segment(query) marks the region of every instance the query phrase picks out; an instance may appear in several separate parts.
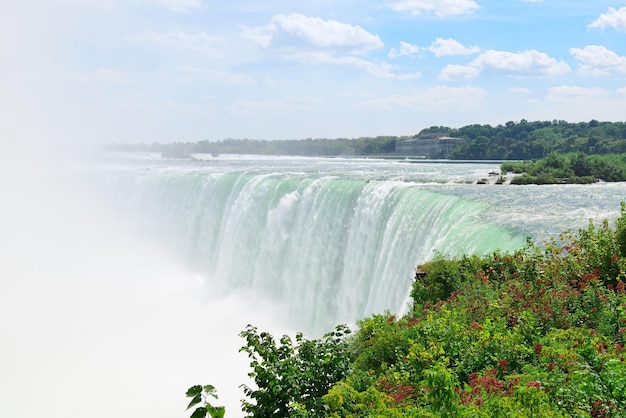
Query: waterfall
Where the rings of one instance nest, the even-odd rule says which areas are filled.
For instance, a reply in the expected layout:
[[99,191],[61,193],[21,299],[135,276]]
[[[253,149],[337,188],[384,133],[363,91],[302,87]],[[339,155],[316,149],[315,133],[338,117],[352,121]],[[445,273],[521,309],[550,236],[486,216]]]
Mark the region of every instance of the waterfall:
[[159,418],[187,418],[185,390],[193,384],[215,384],[229,417],[240,417],[241,384],[247,382],[248,360],[238,349],[243,345],[238,333],[250,323],[277,336],[300,329],[315,338],[338,323],[351,323],[373,312],[405,310],[415,267],[435,254],[485,253],[497,248],[508,250],[524,244],[526,234],[540,240],[569,228],[585,227],[589,219],[617,218],[625,187],[623,183],[587,186],[485,187],[466,183],[498,168],[492,164],[408,164],[388,161],[222,156],[215,162],[162,160],[160,156],[124,155],[69,163],[49,155],[41,164],[9,165],[0,180],[6,198],[0,206],[0,282],[0,335],[0,368],[7,379],[0,379],[0,416],[32,418],[44,412],[54,418],[89,416],[95,418],[149,416]]
[[295,327],[315,334],[329,330],[337,323],[352,322],[369,314],[386,311],[401,312],[406,308],[415,266],[429,259],[436,251],[449,255],[463,253],[485,253],[499,248],[507,250],[519,247],[525,241],[488,220],[489,207],[484,203],[426,189],[411,182],[384,179],[380,180],[337,175],[290,172],[174,170],[162,169],[118,173],[112,181],[126,213],[141,215],[141,226],[180,254],[193,269],[210,281],[214,291],[224,294],[241,289],[251,290],[260,297],[285,306],[285,313]]

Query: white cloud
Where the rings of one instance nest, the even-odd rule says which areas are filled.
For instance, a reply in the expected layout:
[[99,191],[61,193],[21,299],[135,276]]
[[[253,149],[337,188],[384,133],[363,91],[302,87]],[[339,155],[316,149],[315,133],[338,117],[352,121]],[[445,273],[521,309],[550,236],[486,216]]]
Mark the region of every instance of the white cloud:
[[455,40],[450,38],[449,39],[437,38],[431,45],[428,49],[435,54],[436,57],[448,56],[463,55],[469,55],[480,52],[480,48],[476,46],[467,47]]
[[513,74],[528,75],[538,74],[545,75],[559,75],[564,74],[570,71],[569,65],[562,61],[557,61],[546,54],[535,50],[531,50],[515,53],[510,52],[489,50],[479,56],[471,65],[486,70],[491,70]]
[[549,89],[549,93],[546,97],[547,101],[558,102],[568,102],[579,101],[592,98],[606,96],[610,93],[604,89],[595,87],[587,88],[589,87],[569,86],[558,86]]
[[530,89],[522,87],[513,87],[508,89],[508,93],[510,94],[517,95],[530,95],[533,93]]
[[611,27],[619,31],[626,31],[626,7],[623,7],[617,10],[611,7],[610,6],[607,13],[600,15],[600,17],[589,25],[590,28],[597,28],[604,29],[608,27]]
[[617,92],[621,94],[626,95],[626,87],[622,88],[617,89]]
[[204,5],[202,0],[148,0],[152,2],[159,4],[176,12],[183,13],[203,8]]
[[289,96],[291,97],[286,97],[285,100],[292,103],[300,103],[304,105],[322,105],[326,103],[326,100],[322,98],[318,97],[308,96]]
[[325,20],[296,13],[288,15],[275,15],[268,25],[250,28],[242,26],[242,36],[263,47],[299,47],[306,46],[319,49],[348,49],[355,53],[363,53],[375,49],[381,48],[383,44],[379,37],[368,32],[360,27],[331,20]]
[[480,73],[480,69],[471,66],[451,65],[447,65],[441,72],[438,78],[442,80],[451,80],[468,79],[474,77]]
[[481,73],[496,73],[508,75],[526,76],[561,75],[571,71],[569,67],[565,62],[556,60],[550,57],[546,54],[535,50],[531,50],[515,53],[504,51],[489,50],[479,56],[467,66],[451,65],[444,68],[439,77],[441,79],[447,80],[458,79],[465,79],[473,77]]
[[395,58],[403,56],[409,56],[417,54],[420,50],[420,47],[411,44],[406,42],[401,41],[399,50],[392,48],[388,54],[389,58]]
[[388,97],[371,99],[357,103],[356,106],[360,108],[386,109],[401,108],[421,108],[430,109],[453,108],[477,108],[483,97],[487,94],[484,89],[472,87],[462,87],[458,88],[448,87],[437,87],[425,90],[412,95],[393,95]]
[[204,32],[193,34],[188,33],[178,30],[166,33],[151,31],[147,31],[134,35],[129,38],[134,41],[149,43],[161,48],[186,49],[191,49],[212,55],[216,55],[216,47],[219,43],[223,42],[223,38],[216,36],[212,36]]
[[[309,17],[300,14],[274,15],[269,25],[254,27],[242,27],[242,36],[252,41],[263,48],[272,48],[282,54],[288,59],[297,61],[305,64],[345,66],[356,68],[380,78],[389,79],[397,79],[401,77],[393,71],[394,67],[388,63],[370,61],[357,56],[374,49],[380,48],[384,45],[378,36],[371,34],[360,27],[331,20]],[[407,43],[404,51],[408,51],[413,47]],[[401,76],[416,78],[416,74]]]
[[419,72],[415,72],[417,73],[407,74],[400,74],[397,76],[398,80],[408,80],[417,79],[421,77],[423,75]]
[[480,6],[472,0],[387,0],[393,10],[400,12],[409,12],[413,15],[433,14],[443,18],[448,16],[472,14]]
[[238,111],[247,111],[256,113],[259,112],[267,112],[274,113],[284,111],[294,111],[292,110],[302,111],[311,110],[311,104],[318,106],[319,102],[314,102],[302,100],[295,100],[292,98],[287,98],[282,100],[255,101],[251,100],[242,100],[235,103],[231,106],[232,109]]
[[306,52],[292,55],[291,58],[306,64],[327,64],[353,67],[362,70],[379,78],[388,79],[393,79],[398,77],[393,71],[393,66],[384,62],[379,63],[352,56],[342,56],[338,57],[326,52]]
[[582,49],[576,48],[571,48],[570,52],[579,62],[579,72],[586,75],[599,76],[607,76],[614,72],[622,73],[626,73],[626,58],[619,55],[603,46],[593,45],[589,45]]
[[329,53],[321,52],[307,52],[298,54],[291,55],[291,58],[306,64],[328,64],[332,65],[353,67],[382,79],[391,79],[406,80],[419,78],[422,74],[419,72],[404,74],[399,74],[393,71],[395,67],[388,63],[384,62],[375,62],[352,56],[344,56],[336,57]]

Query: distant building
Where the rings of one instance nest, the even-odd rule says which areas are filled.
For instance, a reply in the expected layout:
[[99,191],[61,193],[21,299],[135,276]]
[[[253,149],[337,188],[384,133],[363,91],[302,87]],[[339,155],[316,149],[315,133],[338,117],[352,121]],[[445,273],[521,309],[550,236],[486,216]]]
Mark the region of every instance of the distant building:
[[431,159],[448,158],[452,149],[464,143],[464,139],[451,137],[444,133],[424,133],[415,138],[403,141],[396,142],[395,153],[399,155],[414,156],[418,156]]

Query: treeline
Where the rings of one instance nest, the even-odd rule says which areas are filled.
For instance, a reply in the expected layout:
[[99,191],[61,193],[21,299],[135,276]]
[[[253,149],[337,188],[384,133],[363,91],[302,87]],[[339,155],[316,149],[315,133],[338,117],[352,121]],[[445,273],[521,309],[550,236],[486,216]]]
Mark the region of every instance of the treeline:
[[[612,227],[607,221],[573,233],[565,233],[541,246],[529,242],[526,247],[512,253],[495,252],[485,256],[473,255],[450,259],[439,256],[418,268],[411,294],[414,302],[412,311],[402,317],[386,314],[374,315],[359,322],[357,331],[351,335],[343,325],[320,340],[308,340],[298,333],[294,340],[286,336],[279,339],[249,326],[241,335],[247,342],[242,349],[250,358],[252,385],[244,387],[243,411],[250,417],[573,417],[625,417],[626,410],[626,205],[622,204],[621,215]],[[223,408],[216,415],[209,404],[193,416],[224,416]],[[198,386],[187,394],[200,404],[202,387]]]
[[218,141],[178,142],[171,144],[111,144],[104,148],[113,151],[133,151],[158,152],[173,156],[187,156],[193,153],[226,154],[253,154],[276,155],[321,156],[386,156],[395,155],[396,142],[418,137],[426,133],[440,133],[465,139],[465,143],[453,150],[450,159],[478,159],[529,160],[542,158],[553,152],[561,153],[610,154],[626,153],[626,122],[600,122],[594,119],[588,122],[570,123],[562,120],[529,122],[525,120],[495,126],[475,124],[457,128],[441,126],[432,126],[412,136],[384,136],[355,138],[283,140],[226,139]]
[[405,140],[409,137],[385,136],[365,137],[354,139],[341,138],[337,139],[325,139],[277,140],[229,139],[214,141],[205,140],[193,143],[189,142],[178,142],[171,144],[163,144],[155,143],[150,145],[140,144],[111,144],[104,148],[110,151],[130,151],[157,152],[162,153],[166,156],[181,157],[195,153],[218,154],[247,154],[270,155],[305,156],[366,156],[394,154],[396,141]]
[[564,153],[581,152],[587,154],[617,154],[626,153],[626,122],[600,122],[593,119],[589,122],[571,123],[562,120],[529,122],[523,119],[519,123],[511,122],[493,127],[489,125],[470,125],[457,129],[450,129],[443,127],[431,127],[422,132],[430,132],[444,131],[451,136],[464,138],[466,143],[453,150],[450,158],[457,159],[492,159],[525,160],[538,159],[544,157],[553,152]]
[[557,184],[572,183],[583,184],[594,183],[599,181],[614,182],[626,181],[626,154],[592,155],[581,153],[558,154],[553,152],[546,157],[538,160],[518,162],[506,162],[500,165],[502,172],[507,173],[511,172],[522,175],[513,178],[510,184]]

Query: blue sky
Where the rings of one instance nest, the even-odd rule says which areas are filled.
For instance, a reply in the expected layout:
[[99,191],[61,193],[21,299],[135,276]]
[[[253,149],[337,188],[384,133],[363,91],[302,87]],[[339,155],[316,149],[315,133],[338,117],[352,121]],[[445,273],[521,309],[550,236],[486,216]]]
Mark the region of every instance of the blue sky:
[[431,125],[461,126],[472,123],[500,124],[509,121],[563,119],[569,121],[626,120],[626,1],[499,0],[319,0],[315,1],[203,0],[25,0],[0,6],[0,105],[2,137],[58,139],[93,143],[198,141],[204,139],[247,138],[266,139],[411,135]]

